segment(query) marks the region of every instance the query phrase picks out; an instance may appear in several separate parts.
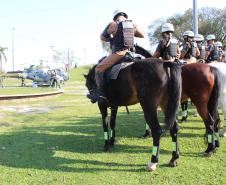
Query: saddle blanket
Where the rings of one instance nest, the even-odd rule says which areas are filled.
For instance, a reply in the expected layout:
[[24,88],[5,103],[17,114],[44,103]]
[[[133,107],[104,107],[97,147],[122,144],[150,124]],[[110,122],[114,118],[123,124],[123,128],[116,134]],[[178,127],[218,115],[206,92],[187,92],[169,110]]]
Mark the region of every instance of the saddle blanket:
[[108,78],[111,79],[117,79],[119,72],[123,69],[133,64],[135,62],[128,62],[124,63],[121,63],[114,66],[112,68],[109,73]]

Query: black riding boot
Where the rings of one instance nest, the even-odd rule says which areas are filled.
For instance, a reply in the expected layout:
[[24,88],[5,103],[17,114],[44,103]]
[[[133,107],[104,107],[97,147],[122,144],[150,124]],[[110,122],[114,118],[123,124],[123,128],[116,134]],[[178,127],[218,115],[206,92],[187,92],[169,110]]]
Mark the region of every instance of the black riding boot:
[[98,98],[97,99],[98,103],[106,103],[106,99],[107,101],[106,96],[104,90],[104,83],[105,85],[104,78],[104,72],[96,72],[95,77],[97,86],[97,90],[96,94]]
[[86,96],[90,99],[91,99],[92,103],[98,102],[99,103],[106,103],[106,96],[104,92],[104,72],[96,72],[95,77],[96,82],[97,86],[97,88],[90,94]]

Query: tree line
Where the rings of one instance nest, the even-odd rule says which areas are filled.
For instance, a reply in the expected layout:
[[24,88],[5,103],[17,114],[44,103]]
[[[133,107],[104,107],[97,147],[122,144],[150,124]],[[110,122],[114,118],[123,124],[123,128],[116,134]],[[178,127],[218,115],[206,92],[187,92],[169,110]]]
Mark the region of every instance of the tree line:
[[[226,30],[226,7],[222,9],[205,7],[206,8],[199,9],[198,12],[198,26],[199,34],[201,34],[205,37],[210,34],[214,34],[216,37],[217,41],[222,41],[222,35]],[[171,16],[167,18],[160,18],[156,20],[148,26],[148,35],[150,43],[150,45],[153,45],[157,43],[161,37],[161,27],[164,23],[168,22],[174,25],[175,30],[174,34],[179,40],[183,39],[182,35],[184,31],[188,30],[192,30],[192,9],[189,9],[184,12],[184,14],[176,14]]]

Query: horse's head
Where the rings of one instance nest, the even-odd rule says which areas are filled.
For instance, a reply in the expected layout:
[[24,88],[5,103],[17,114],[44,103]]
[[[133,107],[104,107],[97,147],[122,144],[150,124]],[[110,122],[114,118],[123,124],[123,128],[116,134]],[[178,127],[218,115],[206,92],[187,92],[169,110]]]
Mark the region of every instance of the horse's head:
[[[85,84],[88,90],[90,95],[92,95],[94,92],[97,86],[95,80],[95,69],[96,65],[95,65],[89,70],[88,74],[84,74],[85,80],[86,78],[86,82]],[[88,97],[88,94],[87,95]]]
[[[96,87],[97,87],[95,79],[95,69],[97,65],[95,65],[89,70],[88,74],[84,75],[84,76],[86,80],[86,84],[85,84],[89,92],[89,94],[87,94],[88,97],[90,93],[91,96],[94,92],[95,94]],[[107,57],[105,56],[101,58],[98,62],[98,64],[105,58]]]

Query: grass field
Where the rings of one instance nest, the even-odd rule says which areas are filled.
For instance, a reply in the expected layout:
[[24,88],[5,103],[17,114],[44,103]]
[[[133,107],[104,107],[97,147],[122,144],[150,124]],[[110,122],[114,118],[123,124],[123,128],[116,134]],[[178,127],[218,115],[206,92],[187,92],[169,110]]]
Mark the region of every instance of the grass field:
[[[205,132],[204,125],[199,117],[189,116],[188,122],[180,125],[179,137],[180,149],[180,154],[179,167],[171,168],[167,165],[171,157],[171,139],[168,131],[164,133],[161,139],[160,161],[157,170],[153,172],[146,172],[145,167],[151,156],[151,152],[152,140],[139,138],[143,133],[145,128],[143,114],[139,105],[131,106],[129,115],[127,115],[125,108],[121,107],[118,114],[116,130],[117,140],[115,148],[110,152],[106,153],[102,152],[104,142],[100,114],[96,104],[91,104],[85,96],[84,80],[82,76],[89,69],[87,68],[75,69],[71,71],[70,81],[65,84],[65,93],[57,98],[30,101],[16,102],[5,102],[1,104],[0,120],[0,185],[75,185],[79,184],[96,185],[106,185],[110,184],[115,185],[159,184],[206,185],[221,185],[226,184],[226,139],[222,137],[220,149],[211,157],[205,158],[202,154],[206,147],[203,136]],[[194,108],[191,108],[190,113],[195,112]],[[163,120],[160,113],[160,120]]]

